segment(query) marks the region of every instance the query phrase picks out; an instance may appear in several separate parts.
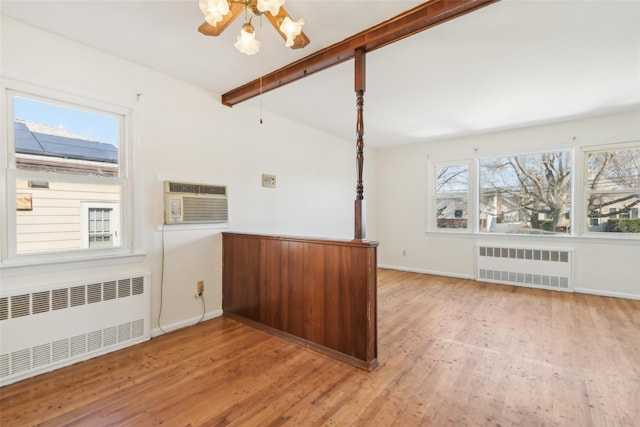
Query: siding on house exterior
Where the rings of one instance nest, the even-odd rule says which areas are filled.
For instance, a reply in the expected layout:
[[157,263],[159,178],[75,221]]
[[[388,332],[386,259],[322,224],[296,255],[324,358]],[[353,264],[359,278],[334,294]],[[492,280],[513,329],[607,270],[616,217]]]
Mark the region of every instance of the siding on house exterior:
[[[92,183],[70,182],[61,178],[44,180],[38,185],[32,185],[27,178],[16,180],[16,196],[30,201],[27,206],[16,211],[16,253],[23,254],[80,249],[90,246],[89,228],[96,244],[111,246],[115,242],[113,234],[119,230],[119,206],[121,198],[120,185]],[[59,176],[82,175],[94,177],[118,177],[118,150],[115,146],[96,141],[39,123],[17,120],[14,124],[16,167],[24,171],[55,171]],[[108,220],[88,221],[90,207],[94,217],[108,213]]]
[[33,188],[29,186],[28,180],[17,180],[16,187],[16,194],[27,194],[31,196],[32,210],[20,210],[16,211],[17,235],[17,253],[21,254],[47,251],[79,249],[83,247],[83,233],[87,232],[83,227],[83,203],[111,203],[115,206],[120,203],[120,187],[116,185],[85,184],[49,181],[49,188]]

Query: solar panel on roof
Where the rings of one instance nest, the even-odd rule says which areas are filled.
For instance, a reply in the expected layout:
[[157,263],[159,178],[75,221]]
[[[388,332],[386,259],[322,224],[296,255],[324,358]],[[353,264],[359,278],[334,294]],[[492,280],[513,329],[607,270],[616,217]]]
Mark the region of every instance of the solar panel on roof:
[[86,160],[118,164],[118,149],[114,145],[99,142],[42,133],[31,132],[25,123],[19,122],[15,122],[14,126],[15,144],[16,153],[31,154],[66,158],[71,159]]
[[14,126],[15,144],[16,152],[20,153],[31,154],[44,154],[44,149],[38,142],[34,136],[29,130],[25,124],[20,122],[15,122]]

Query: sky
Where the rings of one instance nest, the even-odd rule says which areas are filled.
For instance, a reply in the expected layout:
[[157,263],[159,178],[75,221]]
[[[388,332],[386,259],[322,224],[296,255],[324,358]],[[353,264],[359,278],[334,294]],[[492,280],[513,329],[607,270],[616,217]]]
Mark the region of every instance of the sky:
[[117,118],[62,106],[15,96],[14,99],[14,118],[44,124],[56,128],[63,129],[74,134],[87,137],[100,142],[107,143],[117,146],[118,138],[118,122]]

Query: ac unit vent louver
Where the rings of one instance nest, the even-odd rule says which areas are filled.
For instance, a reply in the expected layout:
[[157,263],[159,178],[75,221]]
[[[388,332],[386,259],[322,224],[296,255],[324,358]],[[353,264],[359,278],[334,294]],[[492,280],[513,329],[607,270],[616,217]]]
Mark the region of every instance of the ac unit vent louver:
[[186,183],[181,183],[165,181],[165,224],[193,223],[226,223],[228,220],[228,205],[227,200],[226,187],[213,185]]
[[181,183],[169,182],[169,192],[176,193],[199,194],[207,194],[226,195],[226,187],[220,186],[197,184]]

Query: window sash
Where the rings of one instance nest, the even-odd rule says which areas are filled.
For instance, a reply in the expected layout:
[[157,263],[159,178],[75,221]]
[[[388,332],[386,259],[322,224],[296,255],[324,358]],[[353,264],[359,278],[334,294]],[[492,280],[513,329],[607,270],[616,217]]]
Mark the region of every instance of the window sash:
[[120,238],[119,203],[96,203],[86,202],[82,204],[82,239],[83,247],[90,248],[110,248],[120,246]]
[[[635,225],[634,217],[640,204],[635,204],[640,198],[640,142],[593,147],[583,150],[583,163],[584,179],[582,185],[584,199],[582,204],[584,223],[583,233],[591,237],[623,237],[640,238],[640,233]],[[593,160],[597,157],[601,163],[596,165]],[[611,156],[604,170],[605,159]],[[619,152],[622,158],[623,164],[620,158],[616,158]]]
[[496,156],[478,159],[478,181],[475,189],[478,193],[479,232],[484,233],[517,234],[566,234],[572,229],[571,218],[567,214],[571,209],[573,202],[572,192],[574,179],[571,150],[561,149],[533,153]]
[[[130,254],[133,247],[132,225],[135,218],[129,213],[133,207],[131,183],[128,178],[130,174],[130,158],[132,150],[129,143],[132,135],[131,122],[132,108],[93,100],[93,98],[68,94],[8,79],[3,79],[1,101],[5,109],[2,126],[8,138],[6,150],[0,154],[0,165],[6,178],[7,185],[2,194],[2,205],[7,214],[2,222],[0,260],[0,264],[8,266],[15,265],[35,265],[43,263],[89,259],[107,255],[105,251],[113,255],[121,255]],[[53,252],[45,251],[30,253],[18,253],[17,238],[18,227],[16,211],[16,186],[19,180],[89,184],[117,187],[119,192],[117,214],[119,225],[118,246],[102,249],[75,248]],[[13,96],[18,96],[95,112],[118,118],[118,162],[116,166],[116,174],[99,172],[94,175],[79,174],[65,171],[50,171],[17,167],[21,155],[15,153],[13,101]],[[31,204],[36,205],[36,200],[32,198]]]
[[[95,204],[100,200],[113,208],[115,217],[118,222],[117,228],[122,231],[116,244],[110,249],[126,248],[128,240],[124,237],[128,234],[128,226],[119,222],[127,206],[126,188],[127,180],[120,178],[86,177],[87,179],[77,176],[61,176],[44,173],[29,174],[18,170],[8,173],[10,182],[15,183],[11,189],[14,194],[30,192],[34,209],[42,207],[41,212],[20,212],[16,210],[16,197],[8,197],[8,220],[13,225],[14,232],[8,235],[8,251],[11,257],[22,256],[50,255],[68,252],[94,250],[87,245],[84,238],[82,220],[84,213],[84,206],[91,201]],[[47,183],[47,188],[43,189],[27,187],[30,181],[40,184]],[[49,241],[42,244],[42,250],[37,250],[37,241]],[[56,235],[59,240],[58,246],[52,240]],[[51,212],[51,219],[46,213]],[[49,232],[49,237],[43,234]],[[38,222],[37,226],[30,225]],[[22,186],[19,190],[18,185]]]
[[433,164],[431,168],[433,179],[433,184],[430,188],[431,194],[431,207],[428,216],[428,230],[452,232],[471,232],[470,228],[472,213],[470,186],[472,169],[469,161],[443,162]]

